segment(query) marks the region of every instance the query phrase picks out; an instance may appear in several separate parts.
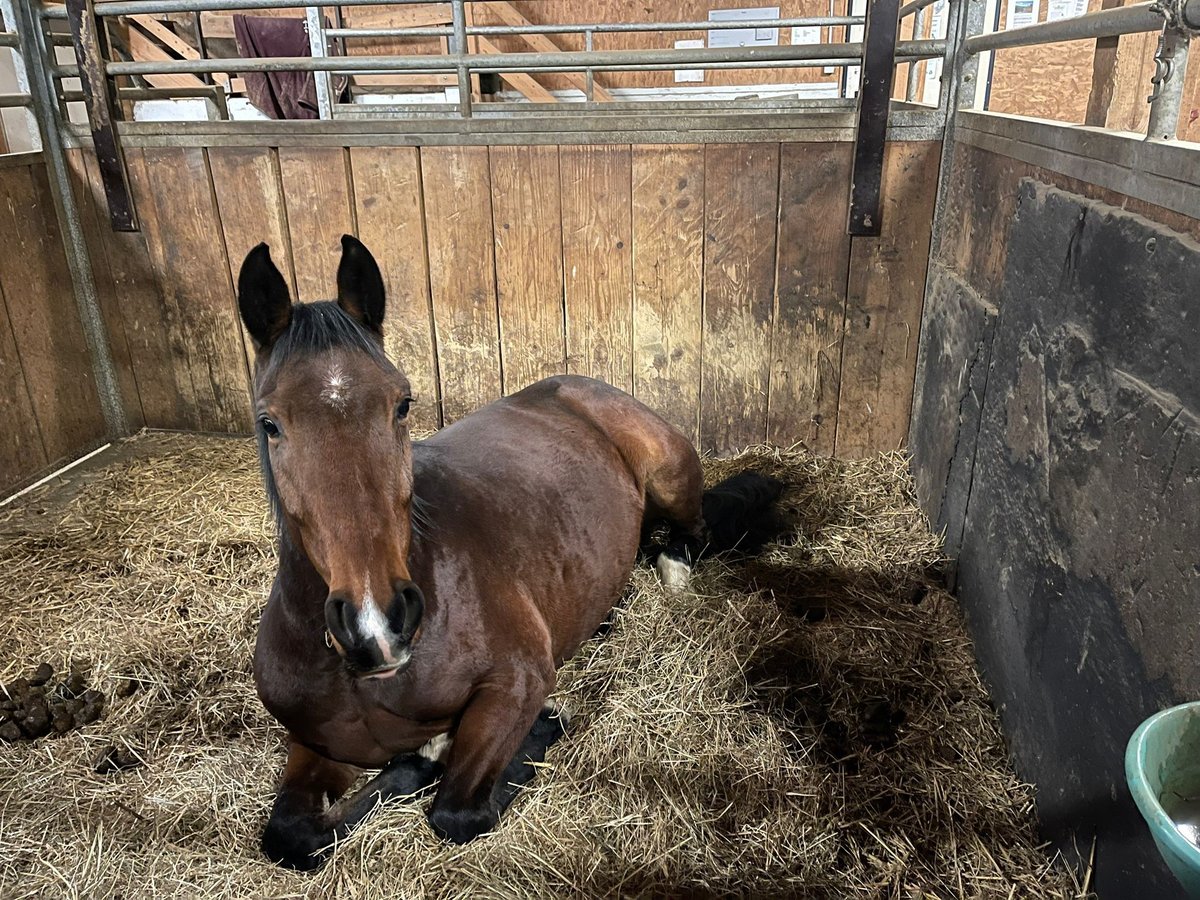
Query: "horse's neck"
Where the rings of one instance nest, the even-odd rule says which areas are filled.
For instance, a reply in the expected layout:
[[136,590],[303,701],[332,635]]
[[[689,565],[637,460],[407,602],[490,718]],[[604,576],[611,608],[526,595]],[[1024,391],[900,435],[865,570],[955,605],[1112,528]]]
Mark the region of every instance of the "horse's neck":
[[310,613],[319,616],[324,621],[324,605],[328,592],[328,588],[299,543],[292,538],[284,523],[278,545],[279,564],[277,574],[277,579],[284,605],[295,613],[305,615]]

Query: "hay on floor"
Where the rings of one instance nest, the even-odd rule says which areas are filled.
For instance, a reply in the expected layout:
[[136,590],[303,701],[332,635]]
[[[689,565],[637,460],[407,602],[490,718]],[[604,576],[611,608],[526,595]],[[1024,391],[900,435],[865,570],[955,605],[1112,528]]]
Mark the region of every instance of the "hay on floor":
[[[667,597],[649,570],[639,569],[611,634],[588,644],[561,674],[560,691],[574,711],[574,727],[493,834],[461,848],[443,844],[428,830],[420,804],[390,803],[347,839],[326,868],[311,876],[278,870],[259,857],[257,842],[283,758],[282,733],[254,696],[249,663],[257,619],[273,570],[271,528],[250,441],[145,434],[67,489],[41,488],[0,512],[0,681],[8,682],[48,660],[63,672],[74,662],[112,699],[101,720],[67,735],[0,747],[0,897],[53,896],[555,897],[560,896],[1075,897],[1078,887],[1037,845],[1031,791],[1013,775],[954,600],[937,587],[939,544],[915,505],[901,454],[847,462],[763,449],[706,466],[710,480],[749,464],[790,484],[782,502],[796,532],[751,561],[702,564],[690,595]],[[96,757],[114,744],[143,763],[102,777],[92,771]]]

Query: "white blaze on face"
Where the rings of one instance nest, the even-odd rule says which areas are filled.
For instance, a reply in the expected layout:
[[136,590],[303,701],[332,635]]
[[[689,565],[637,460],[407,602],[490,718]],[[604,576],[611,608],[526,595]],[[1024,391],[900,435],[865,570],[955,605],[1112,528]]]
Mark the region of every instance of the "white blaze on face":
[[358,617],[358,626],[361,634],[365,637],[374,640],[379,648],[381,656],[385,664],[392,665],[400,662],[392,651],[391,632],[384,615],[375,602],[368,577]]
[[345,409],[350,386],[350,379],[344,372],[339,364],[335,363],[330,366],[325,384],[321,392],[321,398],[329,405],[340,411]]

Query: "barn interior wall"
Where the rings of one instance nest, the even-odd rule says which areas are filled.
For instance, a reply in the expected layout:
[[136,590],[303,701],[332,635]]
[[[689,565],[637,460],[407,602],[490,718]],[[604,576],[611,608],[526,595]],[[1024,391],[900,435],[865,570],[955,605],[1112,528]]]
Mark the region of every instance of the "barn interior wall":
[[0,157],[0,489],[16,486],[95,447],[105,439],[106,430],[89,353],[75,300],[45,165],[39,152]]
[[387,346],[414,384],[416,426],[433,429],[551,373],[590,374],[632,391],[712,453],[726,453],[767,440],[850,457],[901,446],[906,438],[941,142],[893,142],[886,150],[883,235],[852,239],[845,234],[851,142],[763,142],[726,144],[400,147],[224,146],[128,149],[127,160],[142,233],[118,234],[109,230],[91,151],[70,151],[99,291],[116,313],[108,323],[132,421],[152,427],[241,432],[249,430],[251,350],[238,322],[233,284],[244,253],[265,240],[300,301],[331,296],[343,233],[355,233],[377,254],[388,286]]
[[1200,264],[1200,220],[961,141],[953,148],[946,199],[933,243],[911,435],[919,495],[933,522],[943,530],[983,672],[1001,711],[1019,774],[1037,785],[1039,810],[1049,837],[1086,858],[1096,836],[1095,886],[1102,896],[1176,896],[1177,887],[1166,872],[1124,785],[1124,743],[1143,717],[1200,692],[1200,662],[1193,651],[1200,636],[1200,574],[1194,551],[1200,540],[1194,513],[1200,505],[1200,386],[1195,377],[1194,349],[1200,341],[1194,307]]

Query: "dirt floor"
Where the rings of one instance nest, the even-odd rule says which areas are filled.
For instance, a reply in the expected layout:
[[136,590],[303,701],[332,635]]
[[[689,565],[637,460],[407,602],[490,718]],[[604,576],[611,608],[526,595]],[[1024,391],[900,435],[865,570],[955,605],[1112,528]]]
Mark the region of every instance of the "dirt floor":
[[[710,479],[747,465],[783,477],[790,534],[753,560],[702,565],[689,595],[667,597],[649,569],[638,569],[612,633],[585,646],[560,675],[560,694],[574,711],[572,731],[492,834],[462,848],[439,843],[424,821],[422,803],[388,804],[343,842],[328,865],[313,876],[282,871],[259,857],[257,842],[283,760],[282,733],[255,697],[249,667],[256,624],[274,568],[271,527],[251,441],[145,433],[0,510],[0,681],[9,686],[49,662],[61,728],[34,740],[0,740],[0,897],[513,897],[707,896],[869,898],[1082,896],[1074,877],[1038,848],[1031,790],[1011,772],[998,722],[977,674],[957,604],[940,589],[940,546],[915,504],[902,454],[848,462],[764,450],[707,465]],[[105,695],[98,720],[70,718],[69,672],[76,687]]]

